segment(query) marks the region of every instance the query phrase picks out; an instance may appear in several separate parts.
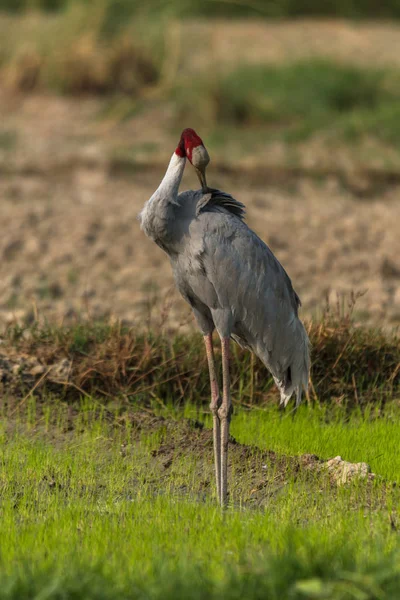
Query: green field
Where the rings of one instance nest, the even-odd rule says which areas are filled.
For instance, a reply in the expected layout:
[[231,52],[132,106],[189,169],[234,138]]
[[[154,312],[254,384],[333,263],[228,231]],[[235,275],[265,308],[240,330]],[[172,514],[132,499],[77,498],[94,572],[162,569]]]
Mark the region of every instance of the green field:
[[[232,368],[235,409],[229,455],[229,507],[224,511],[217,506],[214,485],[212,441],[205,364],[199,364],[201,336],[155,337],[104,325],[57,329],[12,329],[3,341],[3,352],[50,363],[63,356],[74,364],[68,382],[33,380],[21,361],[17,379],[11,379],[1,407],[0,446],[0,598],[105,598],[255,598],[383,599],[397,599],[400,582],[399,403],[398,339],[367,329],[355,328],[345,319],[332,328],[327,321],[309,327],[314,344],[314,384],[327,368],[328,375],[295,415],[291,409],[282,414],[275,405],[275,394],[268,379],[261,385],[265,372],[244,353],[235,353]],[[324,461],[338,455],[350,462],[368,462],[374,475],[340,485]],[[356,389],[346,384],[352,365]],[[379,364],[380,380],[367,369]]]
[[[4,238],[0,245],[2,263],[0,354],[0,600],[242,600],[400,600],[400,338],[393,326],[400,322],[398,306],[400,274],[395,230],[400,166],[400,30],[397,21],[377,21],[400,18],[400,1],[359,0],[318,3],[314,0],[186,1],[89,0],[0,0],[0,99],[5,118],[0,130]],[[179,312],[168,322],[170,294],[164,264],[143,239],[134,217],[153,190],[184,125],[198,129],[212,154],[212,178],[245,200],[249,213],[300,288],[312,347],[312,368],[309,393],[298,410],[278,411],[277,391],[265,366],[232,343],[231,377],[234,412],[229,450],[229,501],[226,510],[218,508],[215,488],[207,364],[202,341]],[[326,463],[338,455],[351,463],[367,462],[372,472],[366,477],[342,482]],[[321,292],[315,253],[331,279]],[[316,208],[332,205],[328,218]],[[328,303],[337,289],[337,307]],[[270,221],[276,210],[283,218]],[[299,247],[288,244],[298,237]]]
[[[232,493],[229,508],[223,513],[216,505],[213,490],[211,444],[205,443],[200,453],[199,438],[205,431],[180,419],[162,418],[120,407],[110,410],[94,399],[85,398],[70,410],[66,404],[30,398],[23,407],[3,410],[1,432],[0,599],[43,598],[314,598],[395,599],[400,585],[399,520],[399,491],[387,482],[400,472],[392,446],[399,440],[398,407],[393,408],[385,423],[368,416],[332,421],[328,427],[319,412],[305,408],[295,422],[289,414],[280,421],[276,410],[240,413],[233,420],[233,435],[251,445],[232,449],[230,469]],[[295,469],[293,461],[282,454],[317,450],[328,457],[336,453],[355,460],[380,452],[379,462],[373,463],[376,474],[385,477],[369,483],[355,482],[341,488],[333,485],[326,473]],[[265,458],[255,446],[276,450],[278,455]],[[254,486],[258,487],[254,504]]]

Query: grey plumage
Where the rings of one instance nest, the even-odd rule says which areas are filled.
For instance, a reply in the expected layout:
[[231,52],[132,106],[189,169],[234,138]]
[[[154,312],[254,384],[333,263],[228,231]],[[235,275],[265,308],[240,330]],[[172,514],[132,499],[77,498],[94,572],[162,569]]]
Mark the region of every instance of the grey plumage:
[[244,222],[244,206],[230,195],[218,190],[211,190],[206,195],[200,190],[182,192],[166,204],[164,197],[159,203],[154,200],[141,213],[142,229],[169,255],[177,287],[183,297],[191,306],[203,334],[207,334],[216,327],[221,336],[228,335],[241,345],[253,351],[269,369],[281,394],[281,402],[286,405],[292,394],[296,391],[296,404],[300,402],[303,387],[307,389],[309,366],[309,343],[305,329],[298,317],[299,299],[286,272],[269,248]]
[[[205,173],[209,158],[202,141],[192,129],[183,130],[178,147],[173,155],[163,180],[140,214],[141,227],[169,256],[177,286],[184,299],[190,304],[204,337],[210,377],[211,397],[210,409],[213,415],[213,438],[217,494],[223,507],[227,501],[227,467],[229,428],[232,411],[229,367],[231,338],[242,346],[251,350],[261,359],[270,371],[280,391],[282,404],[286,405],[292,394],[296,392],[296,405],[300,402],[303,388],[307,389],[309,368],[309,343],[306,331],[298,316],[299,299],[286,272],[268,247],[244,222],[245,206],[230,195],[207,187]],[[198,174],[203,190],[178,193],[187,157]],[[216,328],[221,339],[222,355],[222,398],[220,394],[213,348],[212,332]]]

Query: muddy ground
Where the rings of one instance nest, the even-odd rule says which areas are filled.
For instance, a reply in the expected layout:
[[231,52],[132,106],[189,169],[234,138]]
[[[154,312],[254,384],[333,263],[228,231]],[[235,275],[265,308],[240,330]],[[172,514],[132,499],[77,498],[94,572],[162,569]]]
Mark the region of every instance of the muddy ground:
[[[261,508],[271,503],[278,495],[288,493],[286,487],[292,481],[299,489],[304,485],[319,485],[321,489],[325,483],[333,494],[337,488],[362,479],[370,485],[376,477],[366,463],[345,463],[339,456],[335,464],[332,460],[325,461],[312,454],[305,454],[297,456],[288,456],[238,443],[233,436],[230,436],[229,453],[230,468],[229,473],[229,483],[235,503],[240,499],[244,506]],[[139,414],[134,418],[140,431],[145,432],[150,427],[152,432],[156,431],[161,432],[161,440],[158,446],[151,451],[153,474],[159,484],[162,479],[168,480],[176,468],[178,474],[180,468],[186,463],[188,478],[195,481],[199,496],[205,500],[214,490],[213,432],[206,428],[197,420],[182,421],[178,422]],[[183,494],[188,492],[188,481],[171,491]],[[151,475],[147,483],[152,483]],[[362,472],[361,465],[365,468]]]

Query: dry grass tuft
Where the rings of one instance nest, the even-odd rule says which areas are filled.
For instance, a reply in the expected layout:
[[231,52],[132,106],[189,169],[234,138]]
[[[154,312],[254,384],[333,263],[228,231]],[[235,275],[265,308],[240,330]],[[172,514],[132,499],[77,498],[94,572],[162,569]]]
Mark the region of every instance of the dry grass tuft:
[[40,90],[48,90],[69,94],[101,94],[112,93],[139,94],[142,90],[157,84],[161,75],[161,67],[156,50],[144,47],[143,36],[137,33],[133,23],[130,29],[113,36],[104,36],[104,7],[89,8],[76,5],[61,15],[50,17],[28,15],[1,21],[0,62],[0,77],[7,90],[25,93]]
[[125,39],[104,49],[90,35],[79,38],[67,52],[57,51],[55,56],[45,56],[36,50],[18,53],[6,67],[4,76],[7,87],[13,91],[24,92],[29,92],[42,88],[48,88],[73,95],[90,94],[122,93],[127,94],[138,94],[142,88],[156,84],[160,73],[151,58],[147,56],[130,41]]
[[[40,367],[33,370],[29,361],[29,372],[38,374],[18,391],[21,396],[51,367],[50,373],[36,390],[54,389],[66,399],[73,399],[86,393],[106,398],[123,397],[144,406],[156,403],[179,405],[187,402],[207,405],[209,401],[209,389],[208,374],[202,340],[198,334],[175,336],[144,334],[122,328],[118,325],[99,325],[81,324],[75,327],[22,330],[18,328],[10,329],[2,347],[3,356],[35,357]],[[372,403],[382,405],[400,395],[400,341],[398,336],[385,334],[381,331],[353,325],[350,315],[340,317],[327,312],[321,322],[308,324],[312,350],[312,369],[309,402],[331,402],[351,406]],[[277,401],[278,395],[266,368],[250,354],[234,346],[232,366],[233,396],[239,403],[260,405],[272,400]],[[61,375],[51,376],[62,364]],[[20,361],[20,374],[26,368]]]

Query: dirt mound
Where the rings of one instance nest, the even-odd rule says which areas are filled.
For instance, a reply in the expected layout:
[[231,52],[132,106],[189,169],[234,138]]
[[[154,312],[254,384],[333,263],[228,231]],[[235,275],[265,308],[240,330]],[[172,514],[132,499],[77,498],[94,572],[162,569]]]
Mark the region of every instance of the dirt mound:
[[[285,492],[285,488],[290,483],[297,486],[327,485],[334,494],[338,486],[347,485],[355,481],[363,479],[367,482],[372,482],[375,476],[364,462],[361,469],[357,464],[335,459],[324,461],[311,454],[290,457],[254,447],[239,444],[231,435],[229,449],[229,485],[232,492],[231,496],[234,502],[240,502],[249,507],[261,507],[267,504],[277,495]],[[153,481],[163,477],[174,479],[174,472],[180,473],[183,464],[187,473],[187,483],[181,475],[175,493],[186,494],[192,481],[196,481],[201,499],[206,499],[210,494],[214,480],[213,449],[212,432],[196,420],[187,420],[173,421],[153,416],[137,414],[132,419],[141,437],[150,430],[155,437],[160,432],[161,442],[151,452],[153,460],[153,467],[158,474]],[[336,461],[334,469],[332,461]]]

